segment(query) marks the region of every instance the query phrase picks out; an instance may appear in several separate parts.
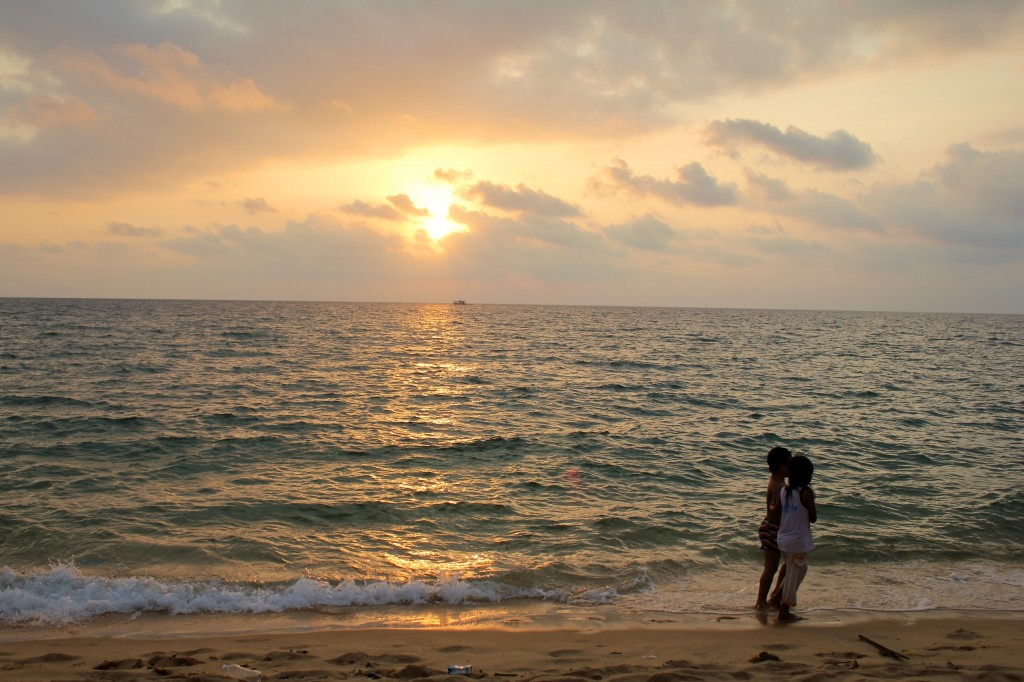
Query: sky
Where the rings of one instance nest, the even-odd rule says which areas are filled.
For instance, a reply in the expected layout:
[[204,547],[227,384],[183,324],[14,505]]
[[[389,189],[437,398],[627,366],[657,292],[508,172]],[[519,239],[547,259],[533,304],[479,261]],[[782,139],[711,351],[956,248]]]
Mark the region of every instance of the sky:
[[500,303],[1024,313],[1024,2],[939,0],[558,0],[0,0],[0,296]]

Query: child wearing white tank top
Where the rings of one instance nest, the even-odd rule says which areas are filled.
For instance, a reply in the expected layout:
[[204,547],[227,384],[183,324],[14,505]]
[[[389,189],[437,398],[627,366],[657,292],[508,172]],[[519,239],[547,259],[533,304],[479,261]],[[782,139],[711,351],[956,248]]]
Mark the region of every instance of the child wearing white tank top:
[[797,604],[797,592],[807,572],[807,556],[815,547],[810,525],[817,520],[815,496],[810,484],[814,466],[808,458],[798,455],[790,459],[788,467],[788,485],[780,492],[781,514],[777,543],[785,565],[785,570],[779,616],[781,622],[800,619],[789,610]]

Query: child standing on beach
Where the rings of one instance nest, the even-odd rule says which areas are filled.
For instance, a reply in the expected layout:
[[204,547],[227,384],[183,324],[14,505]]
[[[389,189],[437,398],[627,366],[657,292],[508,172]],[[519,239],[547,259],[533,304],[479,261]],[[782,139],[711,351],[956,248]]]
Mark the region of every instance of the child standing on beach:
[[788,484],[780,494],[781,508],[781,519],[776,542],[783,557],[785,574],[782,583],[782,591],[779,618],[780,622],[799,619],[789,611],[797,602],[797,592],[807,572],[807,554],[815,548],[810,524],[817,520],[815,496],[810,484],[813,473],[813,465],[808,458],[798,455],[791,458],[788,465]]
[[[777,446],[770,449],[766,458],[770,472],[766,492],[766,514],[760,525],[758,532],[764,556],[764,566],[759,581],[755,609],[765,609],[768,605],[768,592],[779,566],[781,556],[777,542],[777,535],[781,518],[780,493],[784,487],[787,473],[787,466],[792,453],[786,448]],[[776,591],[780,591],[785,568],[779,574],[779,586]]]

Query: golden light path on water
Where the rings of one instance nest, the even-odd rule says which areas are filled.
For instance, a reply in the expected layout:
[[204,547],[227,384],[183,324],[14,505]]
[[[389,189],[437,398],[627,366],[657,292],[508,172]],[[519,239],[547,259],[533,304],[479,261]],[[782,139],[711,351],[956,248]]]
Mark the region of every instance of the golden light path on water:
[[[464,335],[459,331],[458,312],[451,304],[416,307],[410,317],[405,343],[389,349],[392,354],[434,358],[430,361],[396,362],[391,364],[386,382],[394,391],[388,420],[393,440],[404,448],[436,446],[458,419],[451,409],[452,401],[471,400],[475,391],[473,382],[465,380],[479,370],[478,364],[456,360]],[[376,560],[391,569],[380,579],[394,581],[411,581],[427,576],[457,576],[462,579],[483,578],[492,575],[495,563],[493,556],[483,552],[473,553],[454,552],[436,545],[431,534],[406,527],[399,533],[388,530],[369,531],[368,535],[381,544],[394,548],[377,556]],[[373,477],[382,498],[397,497],[413,500],[425,495],[448,498],[453,506],[459,502],[458,489],[442,477],[407,471],[392,467]],[[500,495],[495,491],[489,502],[501,504]],[[432,523],[436,519],[422,518],[421,522]],[[480,486],[475,487],[479,499]]]
[[0,396],[4,440],[18,456],[0,458],[10,534],[0,538],[13,587],[44,596],[38,611],[49,614],[69,588],[74,613],[167,608],[231,610],[482,602],[512,598],[664,605],[691,611],[747,608],[763,489],[765,446],[782,441],[813,456],[823,513],[807,603],[857,607],[1014,606],[1020,602],[1018,434],[1019,407],[1003,389],[1020,383],[1021,322],[1017,317],[479,305],[91,301],[0,301],[10,323],[2,328],[14,397]]
[[395,363],[389,370],[389,382],[397,391],[393,404],[397,405],[391,421],[400,432],[401,439],[408,442],[437,442],[438,436],[446,433],[443,429],[436,432],[430,428],[451,426],[456,418],[452,408],[452,401],[471,400],[475,391],[473,384],[464,381],[478,370],[478,365],[454,359],[463,341],[452,305],[419,306],[419,316],[411,320],[417,328],[406,336],[416,340],[405,346],[400,346],[390,349],[393,354],[432,358],[428,360],[417,360],[410,363]]

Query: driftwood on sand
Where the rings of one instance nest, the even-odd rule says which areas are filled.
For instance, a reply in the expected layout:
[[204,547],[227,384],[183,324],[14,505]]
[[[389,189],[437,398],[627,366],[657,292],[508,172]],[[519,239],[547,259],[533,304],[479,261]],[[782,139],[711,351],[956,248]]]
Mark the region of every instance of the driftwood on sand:
[[862,635],[858,635],[860,640],[866,642],[874,647],[883,655],[899,660],[909,660],[909,657],[903,654],[878,643]]

